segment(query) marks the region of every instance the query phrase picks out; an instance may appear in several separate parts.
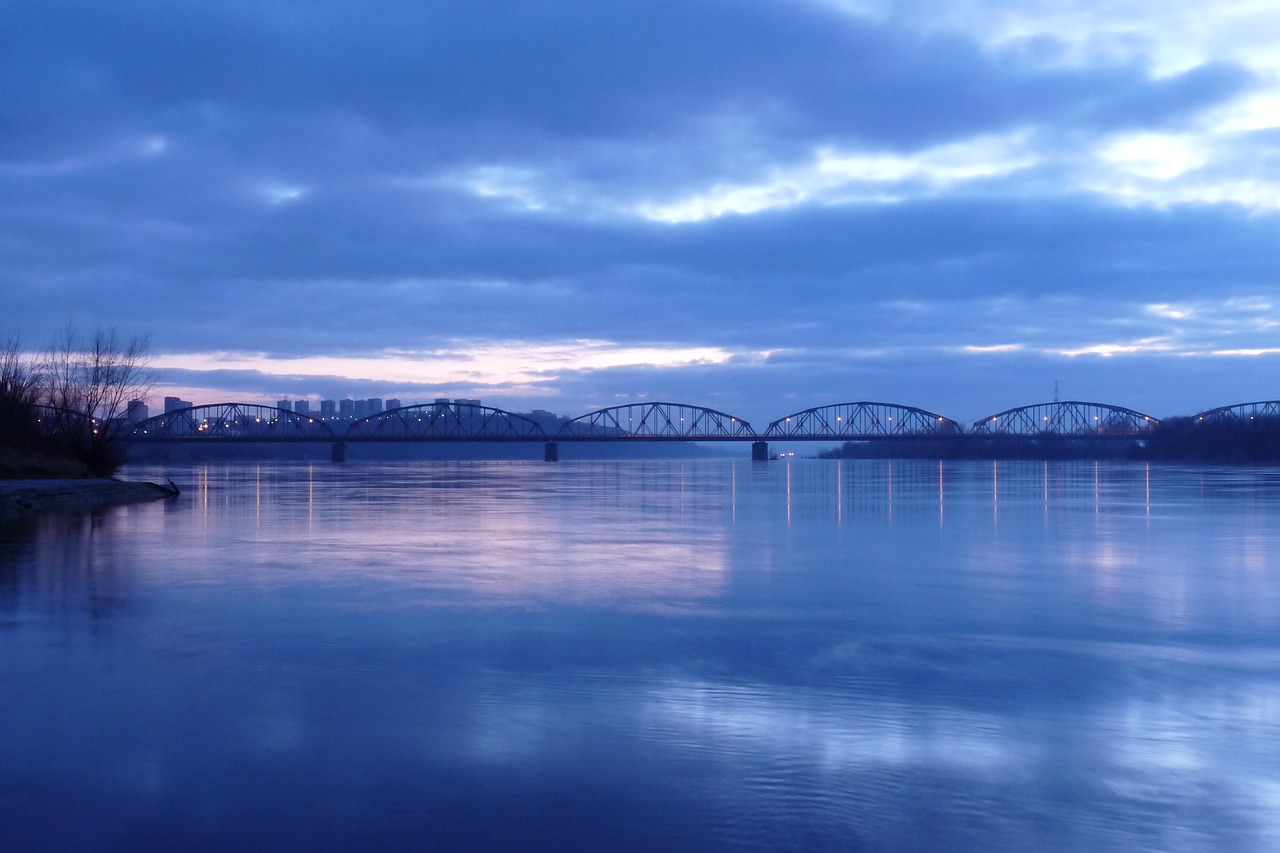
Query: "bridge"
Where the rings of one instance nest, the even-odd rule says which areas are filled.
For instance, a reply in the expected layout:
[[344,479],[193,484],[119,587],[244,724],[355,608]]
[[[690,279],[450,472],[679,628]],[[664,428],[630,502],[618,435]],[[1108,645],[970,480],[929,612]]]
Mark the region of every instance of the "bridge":
[[888,403],[862,401],[831,405],[803,410],[773,421],[765,431],[765,436],[781,439],[806,441],[817,440],[854,440],[861,441],[891,438],[934,438],[954,436],[964,432],[958,423],[935,413],[912,407]]
[[1001,412],[976,421],[969,432],[974,435],[1032,438],[1049,435],[1077,439],[1141,438],[1149,435],[1160,423],[1158,419],[1130,409],[1099,403],[1075,401],[1034,404]]
[[334,461],[344,460],[348,443],[379,442],[541,442],[548,462],[558,460],[560,442],[751,442],[753,459],[768,459],[768,441],[821,441],[950,440],[971,437],[1035,439],[1051,435],[1074,438],[1141,439],[1158,426],[1158,419],[1133,410],[1105,404],[1075,401],[1043,403],[1006,410],[979,420],[967,431],[956,421],[928,410],[893,403],[864,401],[833,404],[801,410],[773,421],[759,432],[746,419],[702,406],[671,402],[641,402],[602,408],[569,420],[550,432],[529,416],[479,404],[446,401],[396,408],[342,424],[275,407],[235,402],[188,407],[137,422],[124,438],[131,443],[323,442],[332,445]]
[[1193,417],[1193,421],[1209,425],[1241,425],[1266,419],[1280,419],[1280,399],[1269,401],[1258,401],[1224,406],[1201,412]]

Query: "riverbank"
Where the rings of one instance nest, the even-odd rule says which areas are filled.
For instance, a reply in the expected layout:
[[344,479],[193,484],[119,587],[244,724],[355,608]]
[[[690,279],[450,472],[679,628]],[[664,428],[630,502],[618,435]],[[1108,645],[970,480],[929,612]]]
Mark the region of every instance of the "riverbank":
[[130,482],[111,479],[0,479],[0,518],[52,512],[80,512],[171,497],[175,494],[163,486],[146,482]]

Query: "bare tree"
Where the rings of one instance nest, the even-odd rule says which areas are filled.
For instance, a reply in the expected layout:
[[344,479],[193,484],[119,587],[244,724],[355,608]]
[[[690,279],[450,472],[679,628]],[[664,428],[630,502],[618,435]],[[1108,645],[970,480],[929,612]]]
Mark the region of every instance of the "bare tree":
[[24,356],[17,333],[11,333],[0,342],[0,446],[16,449],[31,447],[38,439],[38,417],[35,407],[38,401],[37,375],[31,361]]
[[121,337],[115,329],[99,330],[84,338],[73,325],[68,324],[60,332],[39,364],[38,371],[43,403],[55,410],[54,434],[64,447],[78,456],[97,473],[111,473],[119,464],[119,438],[127,426],[127,409],[129,401],[143,397],[151,386],[151,377],[148,368],[149,341],[145,336]]
[[31,361],[25,358],[17,334],[11,332],[6,338],[0,341],[0,399],[34,403],[36,394],[36,374]]

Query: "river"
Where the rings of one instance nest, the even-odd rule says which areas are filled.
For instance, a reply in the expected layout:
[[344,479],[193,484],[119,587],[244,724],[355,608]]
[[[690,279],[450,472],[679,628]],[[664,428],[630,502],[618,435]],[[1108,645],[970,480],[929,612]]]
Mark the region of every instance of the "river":
[[1280,470],[1082,462],[792,461],[285,463],[131,467],[126,479],[176,480],[184,494],[170,501],[9,524],[0,537],[0,849],[83,850],[171,849],[1101,851],[1280,850]]

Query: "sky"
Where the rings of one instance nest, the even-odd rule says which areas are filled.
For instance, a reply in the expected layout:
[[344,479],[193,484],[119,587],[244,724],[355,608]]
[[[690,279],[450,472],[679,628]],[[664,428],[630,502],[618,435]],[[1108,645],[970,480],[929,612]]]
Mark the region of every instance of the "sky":
[[1116,404],[1161,417],[1280,396],[1280,7],[1270,0],[1185,4],[1156,0],[882,0],[516,0],[227,3],[223,0],[6,0],[0,39],[0,328],[39,350],[69,323],[150,337],[154,403],[170,392],[199,403],[307,398],[474,398],[512,411],[542,408],[568,415],[645,399],[684,402],[728,412],[760,425],[807,407],[866,399],[925,408],[966,423],[1011,407],[1063,398]]

